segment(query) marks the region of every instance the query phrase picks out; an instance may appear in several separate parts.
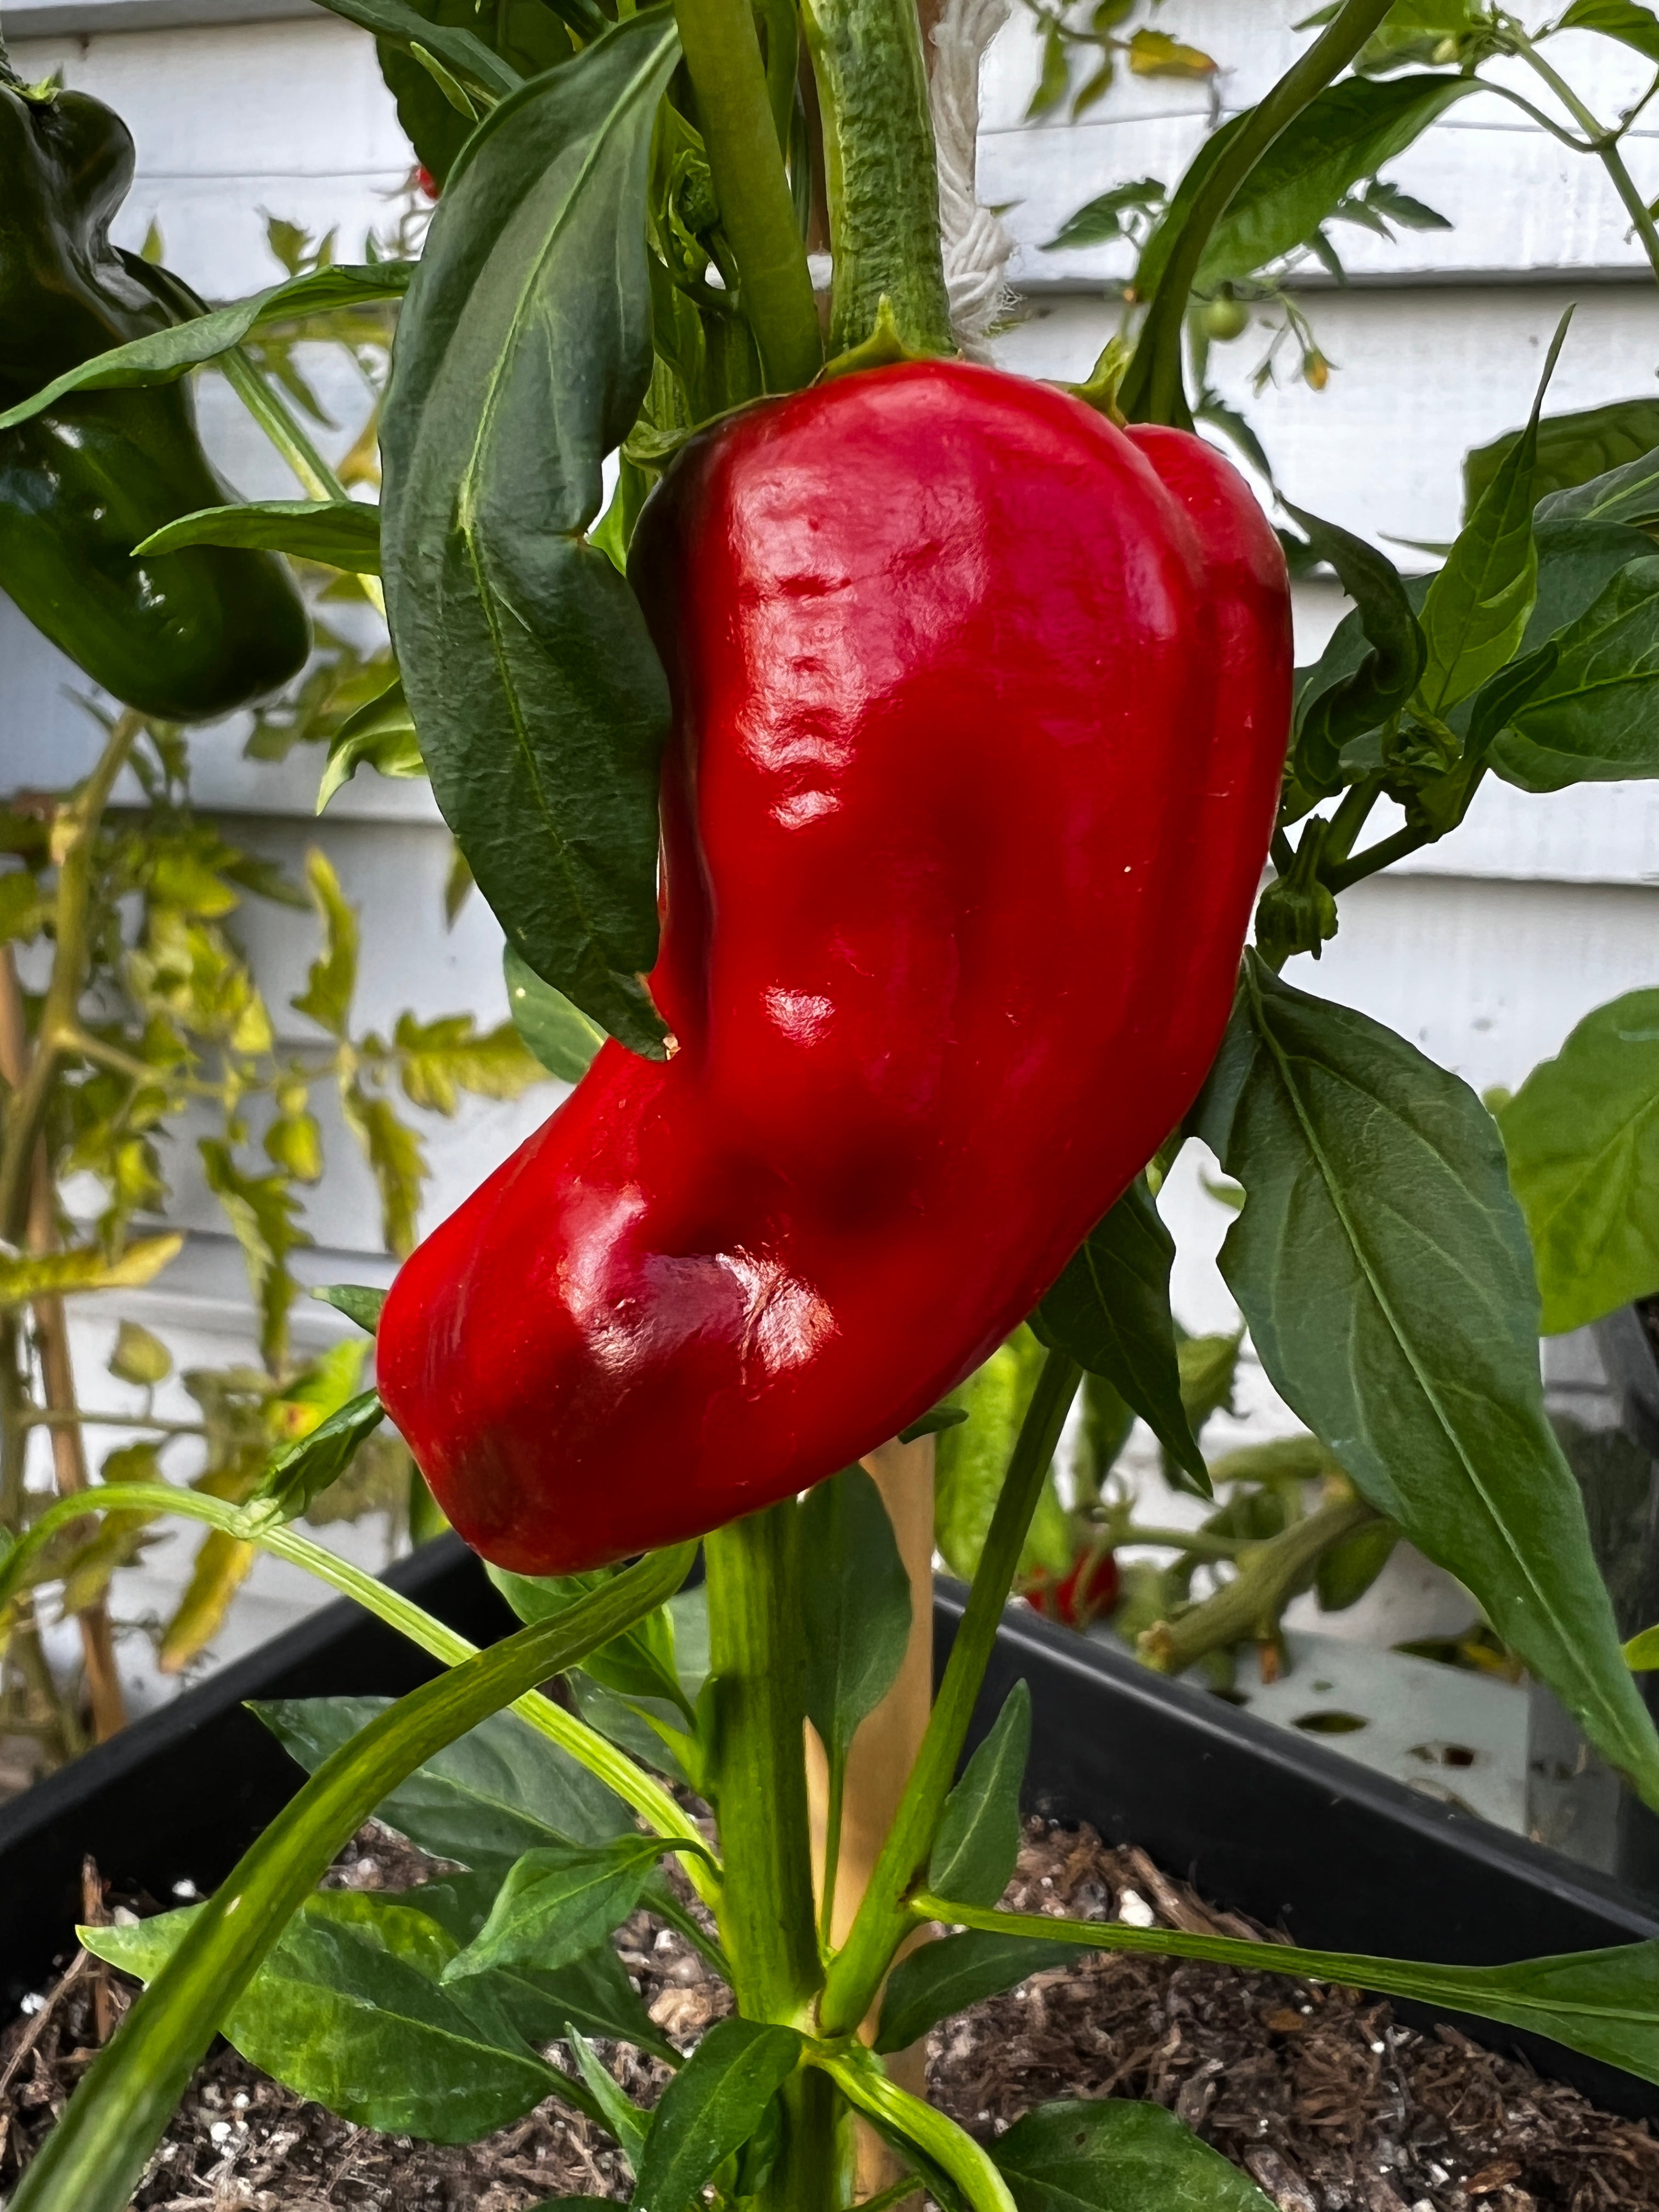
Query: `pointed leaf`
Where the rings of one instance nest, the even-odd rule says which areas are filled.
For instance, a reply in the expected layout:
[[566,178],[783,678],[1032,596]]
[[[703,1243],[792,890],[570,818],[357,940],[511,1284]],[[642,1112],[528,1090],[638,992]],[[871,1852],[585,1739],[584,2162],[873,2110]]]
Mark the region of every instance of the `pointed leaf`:
[[1020,1794],[1030,1744],[1031,1715],[1030,1691],[1023,1680],[1012,1689],[993,1728],[973,1754],[947,1800],[928,1864],[928,1887],[937,1893],[974,1905],[994,1905],[1013,1875],[1020,1843]]
[[537,78],[501,105],[475,134],[450,175],[401,324],[385,420],[384,562],[393,637],[436,799],[508,939],[532,968],[633,1048],[661,1057],[665,1032],[641,978],[656,957],[657,769],[669,718],[665,680],[628,583],[586,535],[601,505],[601,462],[632,427],[652,372],[651,313],[645,237],[646,173],[657,104],[679,52],[671,11],[653,8],[620,22],[574,60]]
[[594,2100],[603,2122],[620,2145],[631,2166],[637,2168],[654,2116],[653,2112],[641,2110],[629,2100],[603,2064],[580,2030],[573,2027],[568,2037],[583,2081]]
[[835,1767],[843,1763],[856,1729],[890,1689],[903,1661],[912,1624],[911,1587],[881,1494],[871,1475],[854,1466],[817,1485],[801,1504],[801,1543],[806,1711]]
[[1038,1973],[1068,1965],[1082,1954],[1039,1940],[969,1930],[921,1945],[901,1959],[890,1975],[883,1996],[879,2030],[873,2048],[883,2053],[902,2051],[918,2040],[934,2025]]
[[315,1498],[341,1477],[354,1457],[359,1445],[379,1426],[386,1413],[378,1392],[373,1389],[349,1400],[307,1435],[275,1456],[253,1495],[277,1504],[285,1521],[301,1517]]
[[550,1073],[570,1085],[580,1081],[606,1038],[605,1031],[561,992],[538,976],[510,943],[504,949],[504,969],[509,1008],[514,1024],[531,1052]]
[[1115,2100],[1066,2100],[1030,2112],[991,2147],[994,2160],[1010,2185],[1019,2212],[1273,2212],[1272,2203],[1240,2169],[1200,2139],[1171,2112],[1155,2104]]
[[364,501],[332,500],[240,502],[193,512],[169,523],[133,549],[135,554],[161,553],[195,545],[218,545],[274,550],[354,573],[378,574],[380,568],[380,529],[378,507]]
[[664,1844],[659,1838],[627,1835],[595,1845],[556,1844],[527,1851],[509,1871],[480,1935],[445,1969],[445,1983],[458,1982],[495,1966],[562,1967],[588,1951],[632,1913]]
[[334,1307],[371,1336],[376,1333],[380,1314],[385,1301],[386,1291],[372,1286],[356,1285],[336,1285],[313,1287],[311,1296]]
[[1209,1479],[1201,1453],[1182,1407],[1175,1336],[1168,1285],[1176,1248],[1143,1175],[1138,1176],[1090,1235],[1031,1317],[1030,1327],[1042,1344],[1066,1352],[1080,1366],[1110,1381],[1203,1494],[1209,1494]]
[[1659,776],[1659,556],[1634,560],[1618,572],[1590,607],[1553,641],[1558,653],[1553,665],[1506,717],[1507,728],[1492,747],[1492,765],[1504,780],[1530,792],[1554,791],[1585,781],[1618,781]]
[[1367,1500],[1473,1590],[1495,1629],[1559,1695],[1599,1749],[1651,1802],[1659,1802],[1659,1739],[1622,1663],[1609,1601],[1592,1555],[1578,1487],[1545,1416],[1537,1351],[1538,1304],[1527,1238],[1492,1117],[1468,1087],[1367,1017],[1291,990],[1252,957],[1226,1040],[1197,1113],[1197,1130],[1248,1194],[1219,1260],[1273,1386],[1335,1455]]
[[663,2094],[637,2169],[637,2184],[632,2202],[636,2212],[685,2212],[725,2160],[744,2145],[760,2125],[771,2100],[798,2066],[803,2046],[801,2037],[792,2028],[731,2017],[714,2024]]
[[1402,580],[1391,562],[1364,540],[1286,502],[1286,510],[1304,531],[1314,554],[1334,567],[1346,592],[1354,600],[1358,623],[1370,650],[1357,669],[1327,684],[1310,684],[1297,702],[1296,774],[1306,791],[1322,793],[1336,790],[1340,781],[1339,758],[1344,746],[1366,731],[1378,727],[1408,701],[1423,673],[1428,648]]
[[497,99],[511,94],[522,82],[520,72],[495,53],[491,47],[465,27],[434,21],[401,0],[322,0],[332,11],[374,35],[377,40],[409,52],[419,44],[441,58],[457,75]]
[[98,1246],[34,1255],[15,1256],[0,1251],[0,1309],[21,1305],[40,1297],[114,1288],[137,1287],[148,1284],[177,1255],[184,1239],[179,1234],[135,1239],[112,1259]]

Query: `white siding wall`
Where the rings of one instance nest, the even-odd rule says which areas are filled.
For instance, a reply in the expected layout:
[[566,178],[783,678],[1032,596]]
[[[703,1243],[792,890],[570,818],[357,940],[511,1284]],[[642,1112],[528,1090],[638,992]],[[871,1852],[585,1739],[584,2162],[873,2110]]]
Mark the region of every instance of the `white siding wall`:
[[[1355,286],[1308,300],[1334,375],[1322,396],[1292,380],[1252,400],[1255,334],[1212,356],[1218,382],[1250,415],[1291,497],[1356,529],[1398,538],[1441,540],[1456,526],[1462,453],[1522,419],[1550,331],[1568,300],[1581,306],[1552,396],[1559,408],[1650,392],[1659,349],[1659,306],[1606,179],[1493,97],[1466,100],[1388,173],[1456,225],[1387,245],[1356,229],[1341,234]],[[6,12],[15,64],[30,76],[54,70],[119,108],[138,141],[139,177],[117,235],[134,246],[157,220],[172,263],[206,295],[228,297],[277,276],[262,235],[265,211],[339,234],[343,256],[391,220],[410,162],[365,36],[292,0],[59,0]],[[1344,900],[1342,933],[1317,969],[1303,961],[1294,980],[1372,1011],[1476,1084],[1516,1083],[1593,1005],[1659,975],[1659,787],[1636,784],[1535,800],[1492,787],[1457,838]],[[319,825],[311,817],[317,760],[302,751],[278,767],[243,762],[236,724],[197,738],[197,791],[240,836],[295,863],[312,839],[325,847],[364,915],[363,1007],[381,1024],[403,1006],[501,1017],[497,932],[477,900],[448,933],[439,905],[448,842],[423,788],[359,776]],[[1179,83],[1124,82],[1084,125],[1020,120],[1035,77],[1036,46],[1022,17],[1004,33],[987,65],[981,187],[988,201],[1011,203],[1026,316],[999,345],[1007,364],[1039,375],[1083,375],[1115,325],[1122,249],[1045,255],[1040,246],[1075,207],[1113,182],[1152,173],[1172,183],[1206,128],[1208,94]],[[74,672],[0,599],[0,783],[64,783],[91,758],[92,726],[69,696]],[[1295,50],[1288,0],[1170,0],[1169,27],[1221,58],[1227,111],[1255,100]],[[181,1208],[198,1234],[165,1287],[139,1303],[159,1324],[191,1328],[194,1356],[226,1355],[225,1334],[242,1329],[236,1263],[207,1202],[185,1190]],[[369,1185],[337,1131],[330,1181],[313,1207],[313,1277],[386,1275]],[[510,1148],[551,1102],[544,1091],[514,1107],[480,1108],[431,1133],[433,1219]],[[1225,1223],[1187,1164],[1172,1205],[1185,1243],[1176,1299],[1189,1327],[1224,1326],[1231,1312],[1209,1259]],[[291,492],[280,467],[212,379],[203,390],[204,419],[228,473],[249,494]],[[1641,88],[1639,64],[1585,37],[1561,46],[1564,67],[1593,102],[1610,112]],[[301,984],[308,933],[291,915],[250,908],[246,935],[273,965],[272,1006]],[[1304,656],[1319,646],[1341,609],[1334,590],[1300,595]],[[1659,123],[1632,134],[1629,158],[1644,192],[1659,191]],[[293,1595],[260,1571],[269,1602],[246,1610],[228,1651],[270,1625]],[[362,411],[350,373],[327,374],[346,447]],[[89,1372],[108,1325],[88,1318],[82,1331]],[[157,1604],[179,1552],[149,1577]]]

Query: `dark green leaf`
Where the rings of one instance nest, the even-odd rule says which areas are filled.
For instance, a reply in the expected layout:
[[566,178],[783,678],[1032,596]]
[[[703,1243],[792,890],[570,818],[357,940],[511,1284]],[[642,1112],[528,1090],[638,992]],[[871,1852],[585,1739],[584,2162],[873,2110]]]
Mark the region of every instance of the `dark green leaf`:
[[1506,665],[1522,642],[1536,599],[1538,562],[1533,515],[1540,409],[1565,336],[1571,308],[1559,325],[1545,361],[1528,423],[1501,464],[1428,589],[1420,618],[1429,652],[1419,696],[1429,714],[1443,717]]
[[[545,0],[498,0],[487,9],[480,9],[474,0],[411,0],[413,10],[425,24],[437,23],[472,32],[522,78],[534,77],[568,59],[574,50],[565,26]],[[441,188],[473,125],[458,113],[407,48],[381,39],[377,44],[381,72],[398,106],[398,118],[422,163]],[[594,6],[584,39],[598,36],[606,20]]]
[[1574,0],[1557,27],[1561,29],[1581,28],[1595,31],[1632,47],[1650,62],[1659,63],[1659,17],[1637,0]]
[[1321,1555],[1316,1570],[1316,1588],[1320,1609],[1331,1613],[1342,1611],[1357,1602],[1374,1583],[1398,1545],[1400,1532],[1391,1522],[1381,1519],[1364,1524]]
[[331,10],[373,33],[378,40],[408,52],[416,43],[425,46],[465,82],[477,86],[497,100],[512,94],[521,83],[520,75],[468,28],[441,21],[401,0],[321,0]]
[[[360,765],[368,764],[381,775],[405,779],[424,776],[425,766],[400,679],[347,718],[330,739],[328,760],[319,786],[315,810],[321,814],[336,792],[352,778]],[[406,1014],[400,1019],[400,1027],[411,1022]]]
[[594,2100],[603,2123],[617,2140],[632,2166],[637,2168],[654,2114],[637,2108],[609,2074],[580,2029],[573,2028],[568,2037],[583,2081]]
[[633,1911],[663,1847],[660,1838],[626,1833],[602,1844],[556,1844],[529,1850],[510,1869],[480,1934],[443,1971],[446,1984],[458,1983],[495,1967],[556,1969],[580,1957],[612,1932]]
[[386,1292],[375,1287],[356,1285],[334,1285],[313,1287],[312,1296],[336,1308],[372,1337],[375,1334]]
[[435,795],[483,892],[528,965],[634,1049],[661,1057],[665,1032],[641,978],[656,957],[657,766],[669,719],[665,680],[628,583],[585,534],[601,506],[601,462],[632,427],[652,373],[651,313],[645,238],[646,179],[654,114],[678,52],[672,14],[654,8],[621,22],[574,61],[526,84],[483,124],[450,175],[402,321],[383,430],[385,571],[393,636]]
[[[936,1447],[935,1535],[938,1547],[951,1572],[968,1580],[974,1573],[1000,1493],[1010,1456],[1043,1361],[1043,1351],[1029,1328],[1023,1326],[951,1396],[969,1414],[967,1422],[939,1433]],[[1042,1565],[1063,1572],[1072,1559],[1069,1533],[1050,1479],[1040,1499],[1022,1561],[1022,1573]]]
[[969,1760],[962,1776],[947,1798],[929,1862],[928,1885],[936,1893],[973,1905],[994,1905],[1005,1892],[1017,1862],[1020,1839],[1020,1792],[1030,1749],[1031,1723],[1030,1691],[1023,1680],[1011,1689],[995,1723]]
[[[1659,399],[1632,399],[1540,419],[1534,487],[1538,497],[1583,485],[1619,467],[1643,459],[1659,446]],[[1523,433],[1516,429],[1468,453],[1463,464],[1464,515],[1468,518]]]
[[964,1422],[969,1417],[965,1409],[941,1402],[899,1432],[898,1442],[904,1443],[915,1443],[928,1434],[939,1434]]
[[1138,1176],[1090,1235],[1031,1317],[1030,1327],[1041,1343],[1065,1352],[1088,1372],[1105,1376],[1149,1425],[1174,1460],[1205,1496],[1210,1493],[1207,1470],[1181,1404],[1178,1364],[1168,1285],[1176,1248],[1143,1175]]
[[509,1010],[515,1027],[537,1060],[555,1076],[571,1085],[580,1081],[606,1038],[605,1031],[551,985],[543,981],[509,943],[504,949],[504,968]]
[[1625,780],[1659,775],[1659,556],[1651,555],[1631,562],[1615,574],[1594,605],[1558,635],[1559,659],[1523,702],[1507,716],[1508,727],[1492,746],[1492,764],[1504,780],[1532,792],[1553,791],[1579,781]]
[[993,2159],[1010,2185],[1018,2212],[1273,2212],[1271,2202],[1239,2169],[1192,2133],[1173,2112],[1158,2105],[1114,2100],[1070,2100],[1043,2106],[1027,2114],[992,2146]]
[[[583,1670],[605,1688],[628,1699],[663,1700],[672,1706],[687,1707],[675,1664],[675,1620],[667,1607],[640,1622],[615,1643],[589,1655]],[[521,1620],[529,1622],[552,1618],[612,1577],[614,1570],[602,1570],[562,1577],[532,1578],[490,1566],[489,1576]]]
[[1090,247],[1110,241],[1123,234],[1123,216],[1129,212],[1146,213],[1162,203],[1165,187],[1158,180],[1149,178],[1117,185],[1078,209],[1042,249],[1046,252]]
[[[331,1890],[313,1895],[288,1926],[222,2027],[241,2055],[296,2093],[357,2124],[445,2143],[470,2142],[516,2118],[544,2099],[556,2084],[550,2069],[511,2034],[505,2043],[438,1981],[455,1947],[434,1921],[392,1896]],[[196,1906],[125,1928],[88,1929],[82,1939],[94,1954],[148,1980],[173,1954],[203,1908]]]
[[725,2160],[745,2143],[759,2127],[771,2100],[798,2066],[803,2041],[793,2029],[731,2017],[714,2024],[669,2085],[658,2106],[639,2166],[633,2203],[639,2212],[684,2212]]
[[1042,64],[1039,80],[1027,111],[1028,119],[1035,118],[1052,109],[1064,100],[1069,88],[1069,57],[1063,34],[1057,22],[1050,21],[1044,27]]
[[[510,1713],[502,1712],[470,1731],[403,1781],[376,1810],[387,1824],[428,1851],[482,1869],[507,1869],[526,1850],[552,1844],[601,1842],[630,1827],[630,1817],[622,1802],[572,1758]],[[376,1698],[335,1698],[255,1704],[252,1709],[300,1765],[311,1773],[385,1710],[390,1701]]]
[[386,1413],[377,1390],[372,1389],[350,1399],[304,1437],[284,1449],[272,1459],[253,1496],[276,1504],[285,1521],[301,1516],[314,1498],[342,1476],[360,1444],[379,1426]]
[[[1354,187],[1396,157],[1457,100],[1480,87],[1463,78],[1414,75],[1386,82],[1348,78],[1322,91],[1285,131],[1253,171],[1212,233],[1195,282],[1206,293],[1220,283],[1246,278],[1304,243]],[[1211,136],[1183,178],[1164,218],[1142,253],[1134,279],[1137,297],[1150,298],[1197,189],[1236,131],[1248,120],[1248,111]]]
[[1342,777],[1338,760],[1344,746],[1364,732],[1378,727],[1407,702],[1422,676],[1427,655],[1426,641],[1395,565],[1370,544],[1320,518],[1288,505],[1286,510],[1304,529],[1314,554],[1331,565],[1354,605],[1358,626],[1370,650],[1353,671],[1306,688],[1297,702],[1295,765],[1297,779],[1309,793],[1328,793],[1338,788]]
[[969,1930],[923,1944],[901,1959],[890,1976],[883,1996],[880,2027],[873,2048],[884,2053],[903,2050],[920,2039],[935,2024],[1023,1981],[1034,1973],[1066,1966],[1081,1954],[1042,1941]]
[[1236,1013],[1198,1113],[1198,1130],[1248,1195],[1222,1249],[1220,1265],[1273,1386],[1340,1460],[1366,1499],[1473,1591],[1495,1629],[1559,1695],[1605,1756],[1651,1799],[1659,1799],[1659,1740],[1621,1662],[1608,1599],[1591,1553],[1579,1491],[1544,1414],[1537,1351],[1538,1304],[1526,1237],[1492,1119],[1469,1088],[1367,1017],[1291,990],[1250,957]]
[[161,553],[195,545],[218,545],[274,550],[354,573],[378,574],[380,567],[379,507],[363,501],[278,501],[239,503],[199,510],[168,524],[133,549],[135,554]]
[[843,1764],[856,1729],[890,1689],[904,1658],[913,1620],[910,1583],[880,1492],[870,1474],[856,1465],[814,1486],[799,1507],[803,1589],[802,1630],[805,1656],[805,1710],[835,1768]]
[[1513,1188],[1527,1219],[1542,1298],[1542,1328],[1547,1334],[1577,1328],[1659,1288],[1659,989],[1631,993],[1590,1013],[1569,1036],[1557,1056],[1536,1067],[1498,1116]]
[[1464,741],[1463,756],[1465,762],[1481,761],[1516,711],[1540,690],[1559,661],[1560,644],[1553,639],[1509,664],[1483,685],[1474,699]]
[[400,298],[409,287],[416,264],[390,261],[365,266],[334,265],[287,281],[249,298],[161,330],[82,362],[0,416],[0,430],[15,427],[71,391],[142,386],[173,381],[189,368],[215,358],[272,325]]

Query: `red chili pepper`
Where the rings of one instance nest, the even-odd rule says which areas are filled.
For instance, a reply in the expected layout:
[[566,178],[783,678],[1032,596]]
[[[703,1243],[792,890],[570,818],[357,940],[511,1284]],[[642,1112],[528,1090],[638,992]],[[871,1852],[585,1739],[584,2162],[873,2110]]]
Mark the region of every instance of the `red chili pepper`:
[[428,168],[422,165],[417,165],[415,173],[415,179],[419,190],[428,200],[435,202],[441,196],[441,188]]
[[899,1431],[980,1363],[1031,1307],[1192,1100],[1220,1038],[1273,818],[1289,719],[1289,594],[1279,548],[1243,480],[1206,445],[1173,430],[1121,430],[1060,390],[974,367],[933,362],[850,376],[750,410],[688,445],[641,518],[631,571],[672,685],[676,721],[664,769],[664,933],[651,987],[678,1048],[660,1064],[607,1042],[570,1099],[413,1255],[390,1291],[378,1336],[380,1388],[447,1516],[484,1556],[521,1572],[566,1573],[682,1539],[803,1489]]
[[1068,1572],[1058,1577],[1042,1569],[1036,1572],[1024,1593],[1027,1603],[1040,1614],[1079,1631],[1086,1628],[1095,1619],[1110,1612],[1115,1603],[1121,1579],[1114,1553],[1086,1550],[1078,1555]]

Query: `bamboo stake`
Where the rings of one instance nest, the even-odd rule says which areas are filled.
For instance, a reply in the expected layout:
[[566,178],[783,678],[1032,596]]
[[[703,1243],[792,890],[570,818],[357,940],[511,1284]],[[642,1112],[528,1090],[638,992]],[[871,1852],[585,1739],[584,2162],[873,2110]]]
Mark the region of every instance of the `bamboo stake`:
[[[102,1742],[125,1727],[126,1715],[106,1604],[101,1597],[77,1614],[94,1737]],[[53,1295],[33,1302],[34,1332],[47,1410],[73,1415],[77,1407],[64,1300]],[[10,945],[0,948],[0,1073],[15,1097],[26,1079],[30,1056],[21,994]],[[32,1164],[27,1235],[27,1249],[37,1255],[52,1252],[57,1244],[50,1166],[44,1141],[37,1142]],[[52,1423],[51,1436],[57,1489],[64,1497],[87,1490],[90,1484],[82,1431],[76,1420]]]
[[[915,1763],[931,1711],[933,1670],[933,1570],[934,1504],[934,1437],[929,1435],[908,1446],[895,1440],[878,1448],[862,1462],[882,1494],[912,1589],[911,1632],[904,1658],[891,1691],[859,1729],[850,1749],[843,1793],[842,1823],[831,1933],[837,1946],[846,1938]],[[860,2119],[857,2124],[854,2194],[859,2203],[878,2195],[902,2177],[902,2168],[880,2138]],[[822,1890],[829,1775],[823,1747],[808,1725],[807,1762],[815,1885]],[[925,2041],[887,2059],[888,2072],[900,2085],[919,2095],[925,2094],[926,2048]],[[877,2007],[860,2030],[867,2041],[875,2034]],[[920,2193],[904,2201],[898,2212],[920,2212]]]

